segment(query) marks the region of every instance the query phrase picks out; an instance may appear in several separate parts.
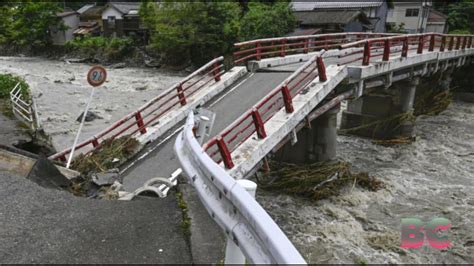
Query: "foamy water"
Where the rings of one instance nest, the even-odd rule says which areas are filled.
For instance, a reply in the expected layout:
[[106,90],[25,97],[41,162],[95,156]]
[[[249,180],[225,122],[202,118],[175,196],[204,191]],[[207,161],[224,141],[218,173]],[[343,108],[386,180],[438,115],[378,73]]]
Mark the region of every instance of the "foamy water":
[[[355,171],[366,171],[384,181],[387,188],[376,192],[372,192],[349,186],[342,191],[341,195],[325,200],[317,202],[281,194],[259,190],[257,199],[277,222],[309,263],[474,263],[474,104],[455,102],[445,111],[437,116],[422,116],[417,119],[417,132],[418,138],[414,144],[389,147],[371,144],[371,140],[348,136],[338,136],[338,153],[339,159],[351,162]],[[426,243],[422,248],[409,250],[400,248],[401,232],[401,218],[416,217],[426,222],[435,217],[445,217],[451,221],[452,227],[449,231],[452,247],[446,250],[438,250],[431,247]]]
[[[45,130],[52,138],[53,144],[58,151],[71,146],[79,125],[76,119],[84,110],[92,88],[87,82],[86,75],[92,65],[86,64],[69,64],[65,62],[35,57],[0,57],[0,73],[12,73],[25,79],[30,86],[33,96],[37,103],[40,120]],[[163,91],[183,78],[175,73],[168,73],[160,70],[140,68],[125,68],[121,69],[107,69],[108,73],[107,82],[96,90],[90,109],[102,118],[90,122],[86,122],[79,140],[84,140],[103,130],[112,123],[138,108],[151,99],[157,96]]]

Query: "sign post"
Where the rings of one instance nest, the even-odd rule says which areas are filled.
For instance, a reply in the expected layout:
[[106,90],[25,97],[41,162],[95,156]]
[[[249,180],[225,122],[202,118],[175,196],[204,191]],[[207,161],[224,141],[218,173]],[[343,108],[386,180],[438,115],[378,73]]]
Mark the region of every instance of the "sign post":
[[105,69],[101,66],[93,66],[89,71],[87,75],[87,79],[88,83],[92,86],[92,89],[89,98],[82,116],[81,122],[73,144],[68,160],[66,166],[69,169],[78,140],[84,124],[87,113],[95,91],[95,88],[101,85],[105,82],[107,77],[107,73]]

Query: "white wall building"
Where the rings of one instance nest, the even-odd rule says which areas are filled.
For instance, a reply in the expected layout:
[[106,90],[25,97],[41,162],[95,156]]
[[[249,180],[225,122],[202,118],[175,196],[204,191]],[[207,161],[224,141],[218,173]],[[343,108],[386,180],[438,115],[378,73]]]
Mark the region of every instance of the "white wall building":
[[432,0],[422,0],[400,1],[393,1],[393,8],[390,8],[387,15],[387,23],[397,26],[403,23],[405,28],[408,33],[415,33],[426,32],[426,29],[429,13],[432,6]]
[[57,28],[58,27],[51,27],[51,36],[53,44],[58,45],[64,45],[67,41],[72,40],[74,36],[73,35],[74,31],[78,28],[79,22],[79,13],[78,13],[74,11],[65,11],[67,12],[58,13],[57,16],[61,19],[63,23],[67,28],[66,30],[62,30]]

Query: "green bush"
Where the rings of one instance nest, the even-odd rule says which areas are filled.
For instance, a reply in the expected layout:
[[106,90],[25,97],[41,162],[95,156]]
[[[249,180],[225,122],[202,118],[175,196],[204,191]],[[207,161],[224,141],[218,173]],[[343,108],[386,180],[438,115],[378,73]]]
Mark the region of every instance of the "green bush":
[[133,44],[133,40],[129,38],[116,38],[96,37],[87,36],[80,38],[76,38],[66,43],[66,49],[71,52],[78,52],[85,56],[92,57],[96,55],[103,54],[109,59],[116,59],[124,55],[128,51],[130,50]]
[[250,2],[248,6],[249,10],[243,17],[241,21],[241,41],[263,38],[280,37],[292,31],[296,25],[296,19],[291,9],[291,6],[286,2],[278,2],[272,5],[266,3]]
[[29,88],[26,82],[22,79],[20,77],[14,76],[10,74],[0,74],[0,99],[5,99],[9,97],[9,95],[10,91],[14,88],[17,83],[20,82],[21,84],[22,89],[22,93],[25,98],[29,98]]

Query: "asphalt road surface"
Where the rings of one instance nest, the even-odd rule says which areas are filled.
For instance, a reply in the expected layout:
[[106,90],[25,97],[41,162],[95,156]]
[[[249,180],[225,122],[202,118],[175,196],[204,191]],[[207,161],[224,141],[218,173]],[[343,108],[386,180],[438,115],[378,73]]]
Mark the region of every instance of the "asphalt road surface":
[[[212,130],[211,137],[225,128],[249,109],[289,76],[292,72],[263,72],[261,73],[252,73],[211,101],[206,104],[206,108],[216,113],[216,118]],[[141,186],[148,180],[155,177],[169,177],[171,173],[180,167],[179,163],[173,150],[176,134],[164,141],[158,141],[149,145],[142,153],[137,156],[138,158],[142,155],[147,154],[142,160],[136,162],[122,175],[123,179],[124,189],[128,191],[132,191]]]

